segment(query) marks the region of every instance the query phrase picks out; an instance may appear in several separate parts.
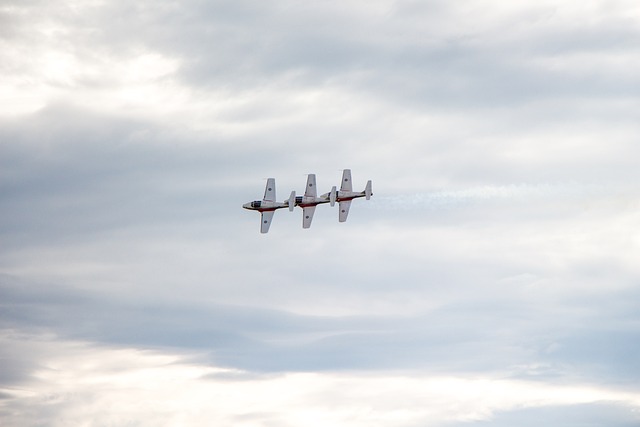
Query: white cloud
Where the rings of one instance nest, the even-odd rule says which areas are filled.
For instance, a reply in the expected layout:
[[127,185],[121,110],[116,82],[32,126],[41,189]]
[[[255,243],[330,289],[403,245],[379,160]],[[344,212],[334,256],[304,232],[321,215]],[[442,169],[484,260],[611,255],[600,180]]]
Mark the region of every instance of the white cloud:
[[0,406],[6,426],[47,424],[52,426],[93,424],[99,419],[101,424],[166,425],[269,425],[402,426],[420,425],[442,426],[452,422],[488,420],[498,413],[526,408],[610,402],[640,408],[640,394],[621,389],[599,387],[586,384],[565,385],[504,379],[490,376],[430,375],[417,372],[311,373],[292,373],[277,375],[255,375],[250,372],[218,368],[189,360],[188,355],[99,346],[84,342],[59,340],[52,337],[3,335],[3,343],[27,352],[34,365],[29,379],[2,390],[9,395]]

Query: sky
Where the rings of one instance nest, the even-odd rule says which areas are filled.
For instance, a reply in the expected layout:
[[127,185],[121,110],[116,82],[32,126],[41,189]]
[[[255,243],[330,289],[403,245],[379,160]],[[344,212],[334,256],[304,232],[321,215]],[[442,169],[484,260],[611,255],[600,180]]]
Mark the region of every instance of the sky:
[[[635,0],[407,1],[180,0],[0,0],[0,423],[4,426],[180,426],[493,427],[550,425],[627,427],[640,425],[640,173],[640,6]],[[302,193],[308,173],[316,173],[320,193],[338,184],[344,168],[351,168],[356,191],[372,180],[374,197],[353,201],[348,221],[339,224],[337,207],[319,206],[310,229],[302,229],[301,209],[277,211],[268,234],[260,234],[259,214],[241,209],[242,204],[262,197],[267,177],[275,177],[278,200]]]

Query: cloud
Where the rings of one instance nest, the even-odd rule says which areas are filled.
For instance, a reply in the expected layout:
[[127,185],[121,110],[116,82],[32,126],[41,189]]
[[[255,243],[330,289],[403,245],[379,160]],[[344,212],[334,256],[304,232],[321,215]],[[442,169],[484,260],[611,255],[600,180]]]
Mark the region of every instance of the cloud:
[[[6,2],[0,9],[0,116],[0,280],[3,351],[12,368],[0,375],[2,406],[15,425],[39,424],[41,420],[96,419],[137,422],[142,414],[158,413],[176,422],[198,423],[212,416],[222,424],[255,423],[284,425],[316,420],[332,425],[514,423],[525,418],[579,423],[584,412],[607,424],[633,424],[636,399],[638,238],[637,135],[637,7],[632,1],[543,3],[359,2],[314,5],[285,1],[227,3],[191,1],[178,3],[127,2]],[[320,206],[310,230],[302,230],[300,213],[278,212],[268,236],[259,235],[257,214],[240,209],[243,202],[261,197],[265,178],[275,176],[280,200],[293,188],[300,194],[307,173],[316,173],[323,193],[338,182],[341,168],[352,168],[357,189],[373,179],[374,198],[354,202],[348,223],[338,223],[336,209]],[[153,402],[166,402],[171,377],[197,392],[157,412]],[[127,388],[146,402],[142,409],[127,405],[120,420],[111,419],[105,407],[121,406]],[[205,396],[212,392],[219,398],[209,415]],[[69,390],[58,394],[50,388],[63,381]],[[246,398],[232,401],[225,385]],[[110,388],[109,373],[120,372]],[[351,394],[367,404],[352,404]]]
[[604,424],[612,426],[629,427],[637,424],[638,420],[637,411],[623,404],[613,402],[605,403],[562,405],[523,409],[497,414],[489,420],[485,420],[450,424],[455,425],[476,426],[474,425],[509,426],[516,422],[522,426],[533,425],[542,421],[553,424],[561,424],[567,426],[596,426]]
[[80,341],[65,341],[51,337],[5,334],[2,343],[22,349],[26,355],[36,355],[47,349],[29,380],[5,389],[10,398],[3,401],[0,410],[7,425],[34,425],[43,421],[58,426],[68,422],[92,422],[98,417],[104,422],[133,422],[143,426],[177,422],[200,425],[208,423],[231,424],[250,421],[261,424],[276,423],[282,425],[325,423],[336,425],[413,425],[420,423],[447,425],[458,422],[486,422],[495,416],[499,420],[511,417],[514,413],[550,415],[569,423],[583,419],[585,412],[573,412],[574,404],[587,410],[597,419],[616,422],[618,426],[638,419],[630,409],[638,405],[638,394],[590,386],[553,386],[532,382],[481,377],[469,378],[437,375],[390,373],[379,375],[344,373],[291,373],[280,375],[256,376],[200,363],[181,354],[137,350],[125,347],[109,348]]

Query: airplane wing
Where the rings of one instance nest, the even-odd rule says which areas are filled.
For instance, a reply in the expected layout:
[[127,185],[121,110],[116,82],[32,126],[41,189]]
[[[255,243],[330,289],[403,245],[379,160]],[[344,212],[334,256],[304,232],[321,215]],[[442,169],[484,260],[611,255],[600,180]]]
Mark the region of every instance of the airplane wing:
[[339,222],[345,222],[347,219],[348,214],[351,203],[351,199],[347,201],[340,201],[339,204]]
[[261,233],[267,233],[269,230],[270,225],[275,212],[275,210],[271,210],[273,211],[265,211],[261,212]]
[[316,206],[309,206],[307,207],[303,207],[303,228],[310,228]]
[[275,179],[273,178],[268,178],[263,199],[265,201],[270,201],[275,202],[276,200],[275,183]]
[[344,192],[353,192],[352,188],[351,171],[350,169],[345,169],[343,172],[341,186],[340,190]]
[[305,190],[305,196],[307,197],[311,197],[316,198],[317,196],[316,183],[316,178],[315,174],[309,174],[308,176],[306,189]]

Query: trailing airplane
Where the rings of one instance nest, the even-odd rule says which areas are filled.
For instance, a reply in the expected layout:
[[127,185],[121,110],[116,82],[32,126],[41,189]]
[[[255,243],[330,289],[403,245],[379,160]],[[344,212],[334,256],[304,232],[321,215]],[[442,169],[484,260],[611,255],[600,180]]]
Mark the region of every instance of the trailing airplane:
[[321,197],[317,197],[316,180],[315,174],[309,174],[307,180],[304,196],[297,196],[295,199],[295,204],[303,209],[303,228],[308,229],[311,225],[312,220],[317,205],[330,202],[329,193]]
[[268,178],[263,199],[262,200],[254,201],[243,204],[243,208],[250,210],[255,210],[261,212],[261,233],[267,233],[269,229],[274,214],[277,209],[285,208],[289,208],[290,212],[294,210],[295,204],[295,191],[292,191],[289,199],[283,202],[277,202],[276,197],[275,178]]
[[332,207],[335,203],[337,201],[339,205],[339,222],[346,222],[352,199],[364,197],[369,200],[372,195],[372,180],[368,181],[363,192],[353,192],[351,174],[351,170],[346,168],[343,172],[341,186],[338,192],[334,186],[331,191],[332,192],[323,195],[320,197],[327,197],[329,200]]

